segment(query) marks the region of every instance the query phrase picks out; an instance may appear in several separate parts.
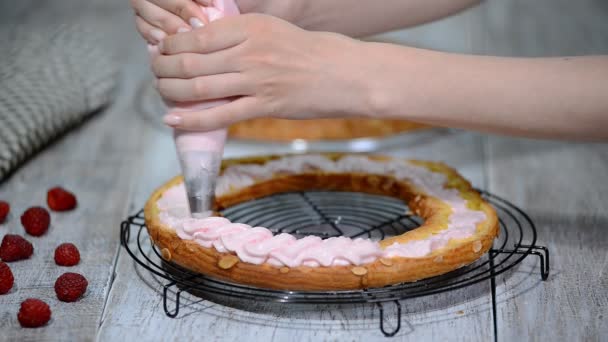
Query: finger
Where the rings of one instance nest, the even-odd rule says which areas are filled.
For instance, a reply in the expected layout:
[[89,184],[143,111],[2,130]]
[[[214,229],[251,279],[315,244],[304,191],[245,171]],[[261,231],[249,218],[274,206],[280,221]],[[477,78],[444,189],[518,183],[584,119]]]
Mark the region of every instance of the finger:
[[152,70],[158,78],[169,78],[190,79],[195,77],[229,73],[238,72],[240,71],[232,61],[234,60],[233,56],[234,52],[230,50],[223,50],[215,53],[205,55],[192,53],[187,53],[169,56],[161,55],[154,59],[152,63]]
[[136,29],[140,34],[149,44],[156,45],[166,37],[166,35],[163,31],[158,28],[151,25],[144,20],[140,17],[136,15],[135,20]]
[[165,99],[177,102],[184,102],[220,99],[235,96],[249,95],[249,88],[242,75],[238,73],[230,73],[228,74],[223,74],[200,77],[186,80],[182,79],[166,78],[159,79],[157,86],[160,93]]
[[137,15],[147,22],[149,24],[169,34],[174,34],[181,30],[190,29],[190,26],[183,20],[179,17],[146,0],[131,0],[132,5]]
[[193,112],[187,112],[171,113],[163,118],[165,123],[170,126],[186,130],[209,131],[227,127],[232,124],[241,121],[260,116],[261,111],[257,100],[253,97],[241,97],[229,103],[201,111]]
[[190,0],[147,0],[159,7],[181,18],[185,22],[190,24],[194,28],[200,28],[210,21],[203,12],[200,6]]
[[168,37],[158,46],[162,53],[168,55],[190,52],[199,53],[210,53],[229,48],[240,44],[247,39],[247,33],[242,27],[242,21],[236,20],[236,18],[225,18],[211,23],[203,28],[182,34]]

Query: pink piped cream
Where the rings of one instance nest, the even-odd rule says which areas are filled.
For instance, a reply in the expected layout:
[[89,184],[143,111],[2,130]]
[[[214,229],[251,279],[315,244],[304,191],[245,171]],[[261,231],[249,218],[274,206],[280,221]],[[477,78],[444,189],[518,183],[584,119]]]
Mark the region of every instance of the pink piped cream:
[[306,266],[310,267],[360,265],[370,263],[380,258],[402,257],[417,258],[426,256],[435,250],[446,246],[451,239],[464,239],[470,237],[475,233],[477,224],[487,219],[485,213],[467,208],[466,203],[457,190],[443,188],[446,181],[445,175],[427,169],[401,160],[381,161],[371,160],[364,156],[347,156],[336,161],[327,158],[321,155],[287,156],[261,165],[237,165],[227,168],[217,181],[216,196],[220,196],[271,178],[274,173],[289,174],[297,174],[315,170],[328,173],[360,172],[371,174],[391,175],[399,179],[406,179],[429,195],[441,199],[452,207],[447,229],[426,239],[413,241],[403,244],[396,243],[382,249],[377,241],[362,238],[352,239],[345,237],[336,237],[324,239],[314,236],[297,239],[292,235],[284,233],[275,235],[266,227],[254,227],[241,223],[234,223],[223,217],[190,218],[186,193],[183,184],[169,188],[157,202],[161,223],[173,228],[181,239],[194,241],[205,248],[213,248],[222,253],[231,252],[236,254],[241,261],[254,264],[266,263],[279,267],[289,267]]

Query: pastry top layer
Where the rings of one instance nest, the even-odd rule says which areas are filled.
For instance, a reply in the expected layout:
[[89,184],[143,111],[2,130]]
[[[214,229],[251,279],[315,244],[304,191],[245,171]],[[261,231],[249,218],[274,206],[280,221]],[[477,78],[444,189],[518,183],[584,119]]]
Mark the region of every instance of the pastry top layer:
[[290,141],[296,139],[303,139],[315,141],[320,140],[336,140],[375,137],[386,137],[395,134],[432,128],[421,124],[398,120],[385,120],[362,118],[333,118],[306,120],[293,120],[273,118],[257,118],[246,121],[239,122],[229,127],[229,134],[232,138],[268,141]]
[[210,217],[202,219],[194,219],[189,216],[185,190],[182,183],[177,184],[165,191],[157,202],[160,220],[164,225],[173,228],[181,239],[194,241],[204,247],[216,249],[219,253],[234,253],[244,262],[255,264],[268,264],[279,267],[283,266],[294,267],[303,265],[308,267],[358,265],[370,263],[380,258],[404,257],[409,258],[427,257],[459,242],[473,239],[480,224],[486,220],[486,213],[479,208],[481,199],[465,180],[452,170],[442,164],[357,155],[295,155],[272,159],[255,160],[233,164],[227,163],[218,180],[216,191],[218,202],[230,197],[251,186],[268,181],[296,175],[309,174],[333,175],[348,174],[378,175],[391,177],[410,186],[413,198],[407,202],[427,220],[421,227],[400,236],[381,241],[340,237],[323,240],[312,235],[298,240],[292,235],[283,233],[274,236],[267,228],[250,226],[240,223],[232,223],[224,217]]

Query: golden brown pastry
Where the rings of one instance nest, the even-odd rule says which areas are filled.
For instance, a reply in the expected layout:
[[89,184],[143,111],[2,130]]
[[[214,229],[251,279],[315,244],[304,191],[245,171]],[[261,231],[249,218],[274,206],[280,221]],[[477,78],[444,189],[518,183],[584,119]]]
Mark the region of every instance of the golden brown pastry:
[[495,211],[456,171],[441,163],[403,160],[386,157],[345,154],[272,156],[229,160],[224,161],[216,192],[216,211],[246,201],[277,193],[317,189],[359,192],[389,196],[403,200],[412,211],[425,220],[421,226],[404,234],[379,241],[341,237],[322,240],[313,236],[297,239],[289,234],[274,235],[265,228],[231,222],[219,216],[202,219],[190,219],[181,177],[174,178],[154,192],[145,206],[146,223],[152,240],[159,248],[164,258],[196,272],[233,282],[267,288],[299,290],[342,290],[384,286],[404,282],[410,282],[442,274],[472,263],[489,250],[498,232],[498,223]]
[[387,120],[356,118],[340,118],[305,120],[291,120],[271,118],[257,118],[251,120],[240,122],[231,126],[228,131],[231,138],[268,141],[290,141],[295,139],[314,140],[340,140],[369,137],[380,137],[429,128],[428,126],[403,120]]

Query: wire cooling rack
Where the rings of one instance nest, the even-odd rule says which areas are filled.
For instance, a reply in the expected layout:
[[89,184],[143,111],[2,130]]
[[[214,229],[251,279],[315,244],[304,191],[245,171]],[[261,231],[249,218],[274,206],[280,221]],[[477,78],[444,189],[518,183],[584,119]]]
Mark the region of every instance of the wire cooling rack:
[[[527,214],[507,201],[484,191],[479,190],[483,197],[497,209],[500,226],[500,234],[487,254],[471,265],[443,275],[415,282],[370,289],[346,291],[289,291],[258,288],[214,279],[188,270],[163,259],[158,249],[150,242],[142,210],[121,223],[121,242],[129,254],[141,267],[166,280],[163,290],[163,302],[165,313],[170,317],[177,317],[180,309],[180,294],[185,291],[210,300],[218,297],[290,304],[341,304],[374,303],[379,311],[379,328],[386,337],[394,336],[401,329],[401,300],[431,295],[463,288],[484,281],[491,282],[494,319],[496,315],[495,277],[514,267],[528,256],[539,257],[541,280],[547,280],[549,273],[549,252],[546,247],[536,246],[537,234],[534,224]],[[299,237],[315,235],[325,238],[337,236],[359,237],[379,239],[400,234],[420,226],[422,220],[410,212],[402,201],[389,197],[349,192],[308,191],[277,194],[240,204],[224,210],[222,214],[231,220],[257,226],[264,226],[276,233],[290,233]],[[394,302],[397,308],[396,327],[389,332],[385,327],[383,306],[384,302]],[[174,307],[169,308],[169,293],[175,293]]]

